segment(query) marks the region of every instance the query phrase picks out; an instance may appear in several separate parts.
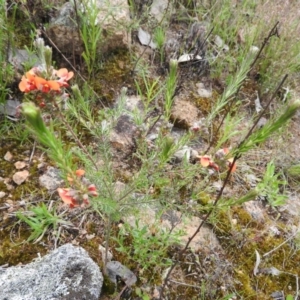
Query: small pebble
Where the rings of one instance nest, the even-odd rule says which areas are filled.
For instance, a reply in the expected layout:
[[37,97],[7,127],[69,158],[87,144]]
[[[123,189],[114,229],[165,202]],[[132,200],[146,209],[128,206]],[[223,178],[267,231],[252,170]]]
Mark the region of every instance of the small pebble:
[[4,156],[4,160],[9,161],[11,161],[13,157],[13,154],[12,156],[11,152],[8,151]]

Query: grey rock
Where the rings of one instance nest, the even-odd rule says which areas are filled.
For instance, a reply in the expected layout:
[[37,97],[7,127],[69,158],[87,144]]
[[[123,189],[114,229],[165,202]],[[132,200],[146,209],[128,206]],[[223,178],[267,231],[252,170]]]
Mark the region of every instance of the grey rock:
[[21,103],[19,100],[7,100],[5,103],[1,104],[0,105],[0,113],[4,114],[5,115],[16,117],[19,113],[18,108]]
[[142,29],[143,28],[139,28],[138,32],[138,36],[139,40],[142,45],[148,46],[153,49],[156,49],[157,47],[157,46],[153,41],[150,34]]
[[[124,28],[130,24],[129,6],[126,0],[113,0],[109,1],[103,0],[97,0],[93,1],[86,1],[86,6],[84,7],[77,0],[77,10],[79,14],[86,15],[93,9],[98,9],[98,14],[94,24],[89,24],[92,26],[99,26],[104,34],[105,36],[105,41],[98,50],[103,53],[111,50],[115,48],[123,48],[128,46],[131,42],[130,37]],[[76,16],[73,0],[64,4],[60,9],[56,18],[52,19],[47,30],[47,33],[52,40],[63,53],[74,53],[80,56],[84,50],[83,44],[81,40],[76,22]],[[89,18],[87,16],[83,22],[88,22]]]
[[128,151],[134,146],[134,136],[136,135],[137,129],[129,115],[121,115],[118,120],[116,125],[110,134],[110,142],[113,148],[117,150]]
[[229,46],[226,44],[225,43],[220,36],[216,35],[214,41],[215,45],[221,50],[224,52],[228,52],[229,50]]
[[64,183],[64,181],[61,176],[61,174],[59,170],[53,167],[48,167],[46,172],[41,176],[40,175],[39,181],[40,185],[44,187],[49,191],[53,191],[57,189],[60,185]]
[[187,162],[188,161],[191,159],[194,159],[199,155],[198,152],[190,147],[185,145],[179,150],[174,153],[175,160],[179,162],[184,160],[185,158]]
[[15,300],[52,300],[56,299],[63,300],[97,300],[100,295],[103,282],[103,277],[97,264],[91,259],[83,248],[75,247],[70,244],[65,244],[44,257],[24,266],[18,266],[5,269],[0,269],[0,299]]
[[[169,1],[165,0],[154,0],[151,6],[150,11],[150,13],[158,22],[162,22],[161,21],[164,16],[169,5]],[[170,8],[169,6],[169,11],[171,11]]]
[[196,83],[198,95],[203,98],[211,98],[212,96],[212,88],[211,84],[208,86],[207,87],[204,83],[200,82],[198,83]]
[[199,55],[203,58],[205,57],[206,51],[206,41],[207,29],[208,25],[204,22],[194,22],[191,26],[189,30],[188,35],[186,42],[185,49],[196,56]]
[[40,62],[37,56],[33,53],[29,53],[27,50],[23,49],[13,49],[9,51],[9,55],[8,59],[9,63],[11,63],[17,71],[22,72],[24,72],[24,68],[23,65],[24,63],[29,64],[32,66],[36,66],[40,64]]
[[169,61],[172,59],[177,59],[179,55],[180,49],[180,44],[179,40],[174,37],[170,37],[165,44],[165,52],[167,61]]
[[251,215],[253,219],[258,221],[261,222],[265,222],[264,210],[263,209],[261,205],[258,201],[248,201],[243,204],[244,209]]
[[111,1],[103,0],[96,0],[97,6],[99,12],[97,17],[97,21],[106,35],[105,42],[101,47],[101,51],[107,52],[116,48],[127,48],[131,43],[131,36],[126,29],[131,24],[129,4],[127,0],[109,0]]
[[[133,228],[137,228],[137,223],[140,229],[146,226],[149,230],[148,234],[151,235],[150,229],[157,224],[158,217],[160,220],[160,227],[162,231],[169,232],[173,228],[173,233],[175,234],[180,232],[179,243],[183,246],[187,243],[189,239],[194,233],[197,229],[202,220],[196,217],[190,217],[183,215],[176,211],[169,210],[161,214],[161,208],[148,205],[143,205],[138,209],[138,213],[134,215],[126,216],[123,217],[123,221],[128,224]],[[200,231],[194,238],[190,244],[190,249],[195,252],[199,251],[203,251],[208,252],[213,249],[218,249],[219,251],[223,251],[222,247],[219,242],[217,237],[214,232],[212,228],[207,225],[203,225]],[[136,215],[138,215],[138,223],[137,221]]]
[[129,270],[126,266],[122,265],[120,262],[116,261],[111,261],[109,262],[108,262],[106,267],[107,269],[107,274],[109,278],[112,282],[116,284],[117,282],[117,276],[121,278],[125,283],[128,286],[134,285],[137,280],[137,278],[133,272]]
[[[180,238],[180,243],[184,246],[188,242],[190,238],[195,232],[202,221],[200,218],[194,217],[189,217],[181,215],[178,212],[170,211],[163,215],[161,225],[165,230],[171,230],[171,228],[175,226],[174,233],[179,232],[185,232]],[[194,238],[191,242],[189,246],[191,250],[195,252],[200,251],[206,251],[208,252],[213,249],[218,249],[219,251],[223,251],[222,247],[219,242],[217,237],[214,232],[212,228],[207,225],[203,225],[200,231]]]
[[191,150],[193,150],[189,147],[185,145],[186,146],[184,146],[179,150],[174,153],[174,158],[175,156],[176,160],[181,161],[185,159],[187,160],[185,161],[189,161],[191,156]]
[[62,53],[73,53],[80,55],[83,51],[83,44],[79,35],[78,28],[76,22],[75,23],[76,18],[73,1],[72,3],[71,1],[66,3],[59,9],[56,17],[51,20],[48,28],[47,29],[47,34],[59,49]]

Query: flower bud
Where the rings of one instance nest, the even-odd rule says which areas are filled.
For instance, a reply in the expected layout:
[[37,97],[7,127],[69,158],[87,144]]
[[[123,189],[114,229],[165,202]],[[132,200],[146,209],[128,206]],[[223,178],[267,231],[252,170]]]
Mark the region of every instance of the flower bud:
[[47,129],[45,125],[41,115],[40,110],[34,103],[30,102],[26,102],[22,104],[22,112],[30,126],[35,130],[40,133],[46,133],[47,131]]

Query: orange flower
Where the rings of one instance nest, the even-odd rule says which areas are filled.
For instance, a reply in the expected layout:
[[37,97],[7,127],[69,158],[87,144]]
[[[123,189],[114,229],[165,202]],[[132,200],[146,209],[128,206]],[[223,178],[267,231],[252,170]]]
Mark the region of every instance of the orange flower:
[[[80,178],[81,177],[85,174],[85,171],[81,169],[79,169],[75,171],[75,175]],[[73,179],[72,175],[68,174],[67,179],[70,183],[74,181],[74,177]]]
[[75,171],[76,176],[81,177],[85,174],[85,171],[83,169],[79,169]]
[[[70,208],[79,207],[84,207],[84,205],[89,205],[88,197],[89,196],[85,194],[82,196],[80,196],[78,192],[76,190],[69,188],[58,188],[57,190],[59,194],[59,195],[65,204],[69,205]],[[81,197],[82,199],[82,200],[80,199]]]
[[55,70],[55,75],[60,78],[57,82],[61,85],[60,86],[68,87],[69,86],[67,82],[69,80],[74,76],[74,74],[73,72],[69,72],[66,68],[61,68],[63,69]]
[[36,88],[41,91],[45,93],[47,93],[52,90],[56,91],[60,91],[60,84],[56,81],[50,80],[48,81],[40,77],[38,77],[36,76],[34,80],[35,82]]
[[[233,162],[234,158],[228,158],[227,160],[229,169],[230,169]],[[223,148],[223,150],[226,156],[230,151],[230,149],[228,148]],[[237,167],[235,162],[231,170],[231,173],[235,172]]]
[[68,205],[72,208],[76,206],[76,202],[77,202],[73,194],[72,196],[71,189],[69,188],[58,188],[57,190],[61,199],[62,199],[64,203]]
[[217,171],[219,171],[219,167],[211,158],[211,156],[205,155],[204,156],[200,156],[197,158],[200,158],[200,164],[204,167],[211,167]]
[[19,88],[21,92],[27,93],[31,91],[36,89],[35,79],[35,75],[33,71],[30,71],[26,73],[24,77],[23,75],[21,81],[19,84]]
[[46,79],[36,76],[33,69],[32,69],[23,76],[20,83],[19,84],[19,88],[21,91],[26,93],[34,90],[38,90],[47,93],[52,90],[57,91],[61,90],[60,89],[60,84],[56,81],[51,80],[47,81]]
[[207,155],[202,156],[198,157],[200,158],[200,162],[203,167],[208,167],[211,162],[211,157]]
[[88,191],[90,192],[88,192],[90,195],[95,197],[98,196],[98,192],[96,190],[96,186],[93,184],[92,184],[88,186]]

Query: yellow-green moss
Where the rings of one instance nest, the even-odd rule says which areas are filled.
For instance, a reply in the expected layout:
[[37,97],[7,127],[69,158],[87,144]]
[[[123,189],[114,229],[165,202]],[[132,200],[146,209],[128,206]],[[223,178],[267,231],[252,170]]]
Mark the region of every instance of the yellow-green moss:
[[[229,260],[235,265],[236,290],[241,296],[248,297],[255,299],[269,299],[271,293],[278,290],[283,290],[286,294],[291,292],[287,286],[291,286],[295,291],[295,277],[285,273],[298,274],[300,269],[300,251],[293,251],[288,243],[283,244],[287,240],[282,234],[279,236],[273,236],[271,232],[263,228],[269,228],[264,224],[260,224],[252,220],[249,214],[240,207],[234,207],[228,212],[221,211],[215,218],[216,222],[215,231],[222,246],[225,250]],[[283,272],[278,276],[274,276],[265,274],[253,275],[253,271],[256,259],[255,250],[259,252],[262,258],[259,268],[267,268],[274,267]],[[263,259],[262,255],[276,248],[282,243],[283,245]],[[286,224],[277,221],[277,227],[284,229]],[[233,225],[232,220],[233,218],[237,220],[237,224]]]
[[206,115],[210,113],[213,106],[216,102],[219,96],[220,96],[214,89],[210,98],[198,97],[200,96],[196,95],[193,93],[190,94],[190,98],[191,100],[204,115]]
[[90,81],[89,83],[96,93],[100,95],[103,101],[109,104],[111,104],[120,91],[122,87],[127,86],[134,86],[133,76],[130,74],[132,66],[130,59],[130,53],[126,50],[120,50],[106,57],[104,64]]
[[11,265],[16,265],[20,263],[25,264],[30,262],[39,255],[37,254],[40,253],[42,255],[47,253],[47,249],[39,243],[35,244],[25,242],[30,234],[30,230],[24,228],[20,228],[16,233],[16,228],[11,228],[13,227],[9,226],[4,229],[0,231],[0,241],[1,239],[0,248],[0,265],[8,264]]

